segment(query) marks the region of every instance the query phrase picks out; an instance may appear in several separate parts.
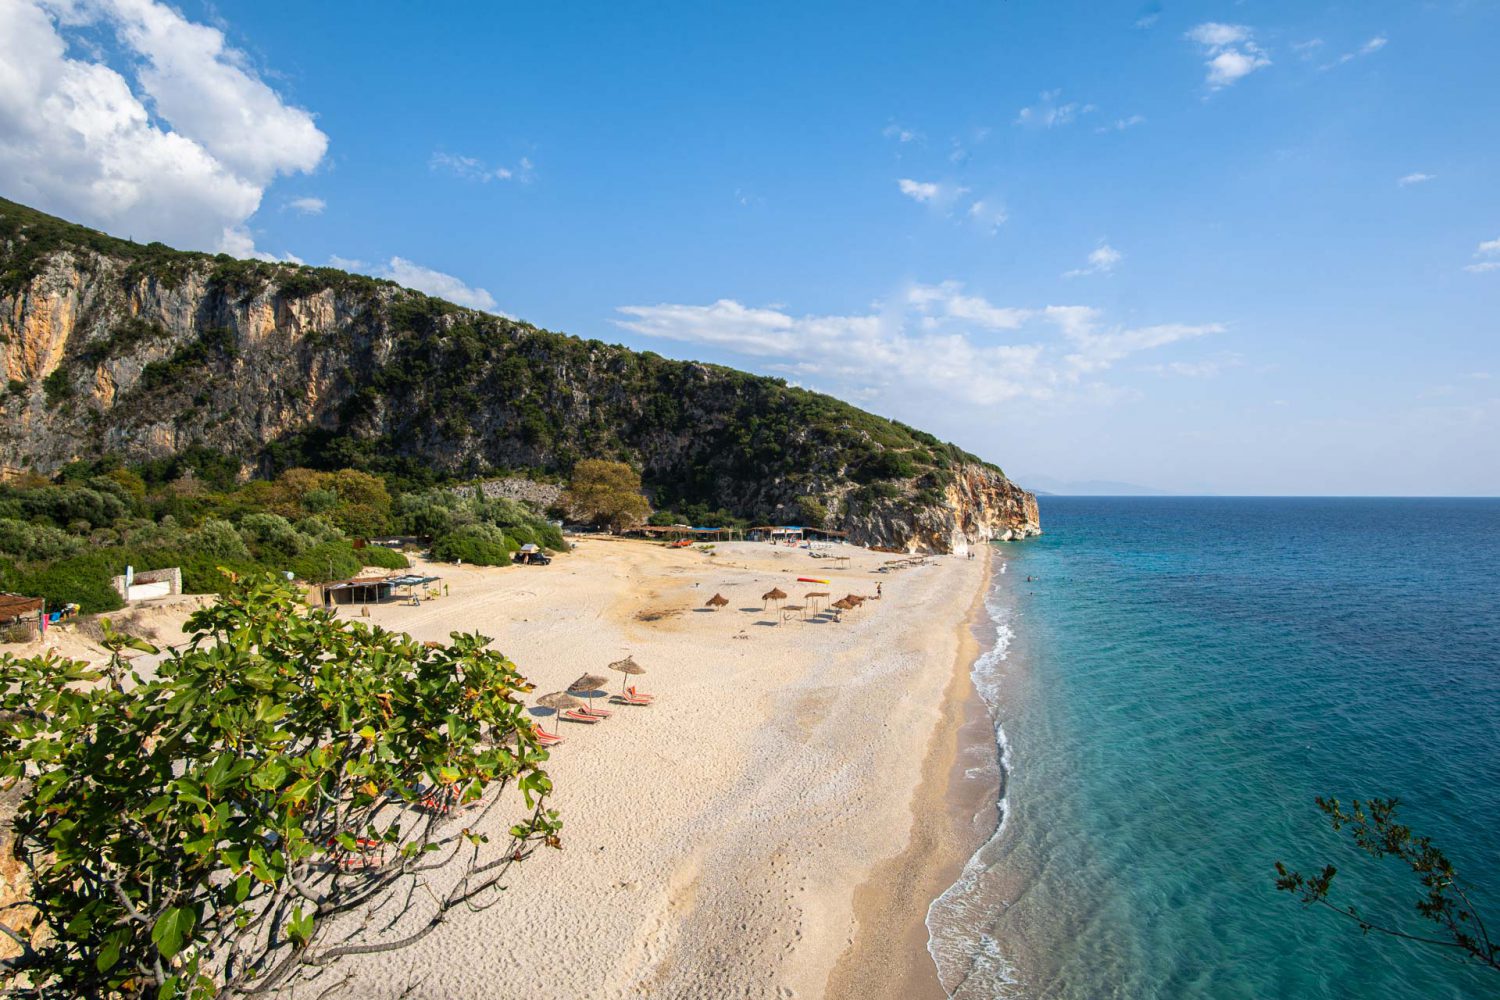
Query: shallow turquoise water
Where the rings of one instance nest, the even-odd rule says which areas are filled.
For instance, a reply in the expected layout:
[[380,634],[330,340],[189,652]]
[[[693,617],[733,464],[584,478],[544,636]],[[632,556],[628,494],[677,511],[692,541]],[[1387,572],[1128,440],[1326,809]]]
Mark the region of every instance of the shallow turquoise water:
[[1423,931],[1399,872],[1347,852],[1314,808],[1314,795],[1401,797],[1407,823],[1435,838],[1500,917],[1500,500],[1043,498],[1043,538],[996,549],[1007,568],[988,599],[993,625],[983,637],[998,648],[976,666],[975,680],[994,708],[1006,750],[1005,825],[928,917],[943,982],[956,996],[1062,998],[1460,997],[1500,995],[1500,975],[1464,966],[1421,946],[1367,937],[1331,915],[1308,912],[1272,887],[1276,859],[1307,869],[1327,860],[1340,866],[1339,895]]

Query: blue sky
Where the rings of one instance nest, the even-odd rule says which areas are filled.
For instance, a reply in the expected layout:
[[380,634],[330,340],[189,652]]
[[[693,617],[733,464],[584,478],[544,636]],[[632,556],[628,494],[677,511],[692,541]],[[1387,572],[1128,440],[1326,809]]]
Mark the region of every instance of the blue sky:
[[1495,79],[1500,3],[1042,3],[656,5],[160,4],[150,0],[10,0],[0,11],[0,193],[135,239],[349,266],[566,332],[785,377],[955,439],[1023,480],[1127,480],[1185,493],[1500,494],[1500,89]]

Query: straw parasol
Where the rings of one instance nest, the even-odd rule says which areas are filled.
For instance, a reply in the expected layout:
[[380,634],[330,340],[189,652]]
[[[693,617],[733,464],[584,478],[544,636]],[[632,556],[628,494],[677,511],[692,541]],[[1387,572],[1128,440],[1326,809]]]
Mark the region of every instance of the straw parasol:
[[625,687],[626,677],[646,673],[645,669],[635,662],[632,656],[608,664],[609,669],[618,671],[627,676],[622,678],[622,694]]
[[829,608],[839,613],[835,615],[835,620],[840,620],[842,612],[850,609],[854,606],[849,602],[847,598],[841,598],[829,604]]
[[554,710],[554,730],[556,735],[560,730],[560,722],[561,712],[565,710],[572,710],[584,707],[583,701],[565,692],[555,692],[544,695],[537,700],[537,704]]
[[862,597],[851,593],[845,596],[843,600],[848,603],[850,609],[860,606],[866,599]]
[[803,620],[806,620],[805,606],[797,605],[786,605],[782,607],[782,621],[786,620],[788,615],[794,612],[798,613]]
[[774,588],[762,595],[763,605],[767,602],[778,602],[783,601],[789,596],[778,588]]
[[831,596],[830,592],[822,591],[816,592],[809,592],[804,595],[804,599],[807,600],[814,609],[820,600]]
[[716,610],[728,604],[728,600],[717,592],[706,602],[705,606]]
[[592,709],[592,700],[594,692],[603,688],[607,683],[607,678],[597,675],[585,673],[569,685],[567,692],[581,694],[588,699],[590,709]]

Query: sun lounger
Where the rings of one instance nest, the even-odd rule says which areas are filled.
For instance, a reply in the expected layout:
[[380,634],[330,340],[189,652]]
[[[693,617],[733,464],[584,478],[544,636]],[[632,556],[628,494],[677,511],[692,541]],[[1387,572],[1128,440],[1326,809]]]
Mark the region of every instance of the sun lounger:
[[649,701],[654,700],[655,695],[639,691],[634,685],[627,688],[627,693],[632,697]]
[[561,718],[570,721],[591,724],[595,724],[603,720],[572,709],[561,713]]
[[557,745],[566,741],[563,737],[545,731],[538,726],[534,725],[533,730],[534,737],[541,745],[545,747]]
[[625,705],[644,706],[651,706],[654,702],[650,699],[640,698],[625,694],[616,694],[610,699],[612,703]]
[[613,713],[606,709],[597,709],[589,707],[578,710],[584,714],[596,717],[602,720],[610,717]]

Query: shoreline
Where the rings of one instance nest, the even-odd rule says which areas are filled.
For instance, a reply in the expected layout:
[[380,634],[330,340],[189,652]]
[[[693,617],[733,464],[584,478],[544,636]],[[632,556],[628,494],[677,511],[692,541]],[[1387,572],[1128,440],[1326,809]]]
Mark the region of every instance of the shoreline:
[[[930,951],[927,918],[932,903],[956,882],[969,859],[993,834],[1000,792],[998,758],[989,710],[973,684],[972,671],[982,649],[974,632],[993,581],[995,552],[986,545],[983,581],[962,621],[958,650],[941,708],[941,716],[929,742],[921,769],[922,779],[910,802],[911,824],[901,853],[875,866],[853,893],[856,932],[830,975],[824,995],[831,1000],[866,998],[873,1000],[949,1000]],[[975,766],[984,766],[984,779],[968,776]]]

